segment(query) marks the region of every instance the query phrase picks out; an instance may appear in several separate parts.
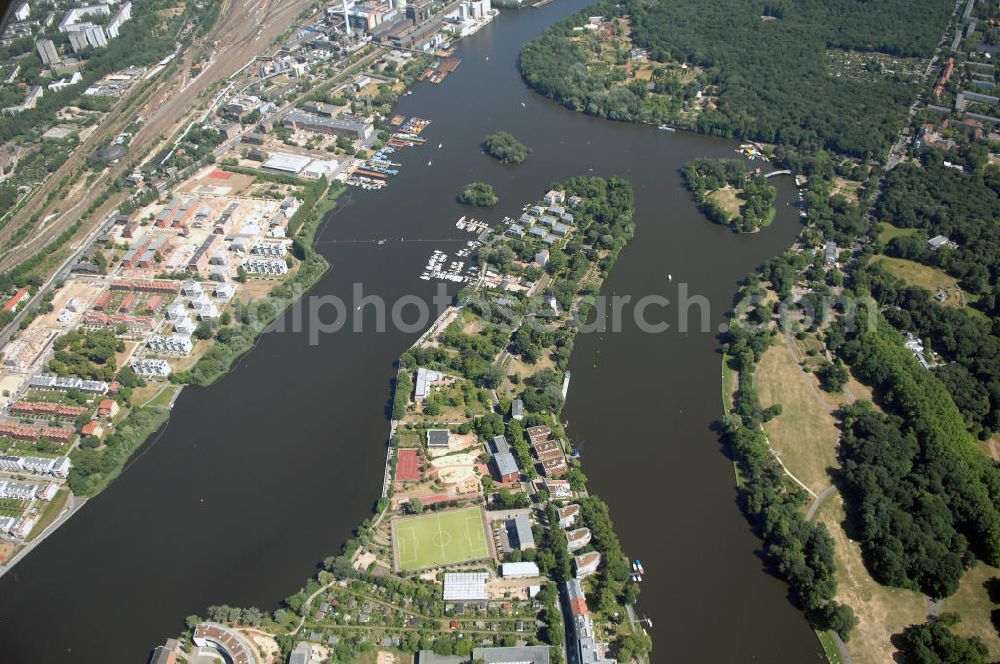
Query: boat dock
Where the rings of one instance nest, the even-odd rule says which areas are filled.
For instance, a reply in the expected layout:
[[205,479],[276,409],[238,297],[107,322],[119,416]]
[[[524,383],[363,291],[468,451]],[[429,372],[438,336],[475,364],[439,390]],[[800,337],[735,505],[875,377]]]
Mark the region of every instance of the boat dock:
[[446,76],[457,68],[461,61],[460,59],[450,58],[435,62],[422,72],[418,77],[421,80],[428,80],[433,83],[440,84]]
[[384,146],[376,152],[353,171],[346,181],[347,184],[369,190],[376,190],[384,188],[387,184],[387,179],[398,174],[401,164],[391,159],[392,155],[405,148],[424,144],[427,140],[419,135],[432,121],[414,117],[406,119],[402,116],[395,116],[390,123],[398,128]]

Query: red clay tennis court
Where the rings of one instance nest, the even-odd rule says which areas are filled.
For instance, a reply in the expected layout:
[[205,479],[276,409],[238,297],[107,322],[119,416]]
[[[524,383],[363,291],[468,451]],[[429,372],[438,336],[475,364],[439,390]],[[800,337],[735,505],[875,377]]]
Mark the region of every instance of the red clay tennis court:
[[419,458],[417,449],[400,449],[398,454],[396,480],[401,481],[419,481],[421,477],[419,467]]
[[227,180],[232,177],[232,173],[230,172],[218,170],[214,170],[207,176],[212,179]]

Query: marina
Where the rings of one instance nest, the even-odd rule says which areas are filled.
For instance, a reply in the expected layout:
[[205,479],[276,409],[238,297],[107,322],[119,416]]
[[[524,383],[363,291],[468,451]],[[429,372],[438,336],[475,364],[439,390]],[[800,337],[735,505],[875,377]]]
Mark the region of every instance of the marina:
[[388,178],[398,175],[401,164],[392,160],[392,156],[404,148],[422,145],[427,141],[419,135],[430,123],[430,120],[414,117],[407,119],[401,115],[396,115],[389,123],[399,129],[391,135],[389,140],[358,167],[353,172],[346,180],[346,184],[367,190],[380,190],[386,187]]
[[481,234],[491,230],[489,225],[483,222],[463,216],[456,222],[456,228],[471,233]]
[[[477,273],[476,268],[470,264],[467,268],[465,260],[450,261],[450,255],[440,250],[434,250],[425,266],[424,271],[419,275],[421,280],[428,281],[432,279],[459,284],[469,282]],[[477,241],[470,241],[466,243],[466,248],[461,250],[456,254],[456,258],[464,258],[470,256],[472,252],[479,248],[483,244]]]

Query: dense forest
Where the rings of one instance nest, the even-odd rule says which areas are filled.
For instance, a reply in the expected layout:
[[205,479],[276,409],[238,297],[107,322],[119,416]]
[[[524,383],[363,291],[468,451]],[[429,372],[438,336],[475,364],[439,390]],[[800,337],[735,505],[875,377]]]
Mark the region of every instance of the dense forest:
[[840,322],[829,328],[827,342],[830,349],[845,360],[860,379],[874,387],[888,416],[883,416],[859,404],[845,409],[843,420],[844,434],[840,451],[849,507],[862,525],[860,539],[869,571],[882,584],[916,588],[936,598],[953,594],[964,570],[973,562],[973,555],[995,565],[1000,561],[1000,469],[982,454],[966,430],[964,420],[942,383],[919,365],[902,343],[901,336],[875,311],[872,316],[855,316],[853,332]]
[[[919,229],[924,232],[914,235],[894,238],[885,249],[887,254],[940,267],[959,280],[963,288],[972,294],[985,296],[984,311],[997,313],[997,279],[1000,272],[1000,169],[992,168],[967,174],[944,165],[941,152],[928,152],[923,157],[923,164],[903,164],[887,174],[883,194],[877,207],[877,218],[898,227]],[[944,235],[959,245],[957,249],[944,248],[932,252],[925,241],[935,235]]]
[[518,165],[524,162],[531,153],[531,149],[519,141],[510,133],[501,131],[486,136],[483,143],[483,148],[486,153],[505,164]]
[[[893,276],[874,260],[859,277],[883,308],[886,318],[898,329],[915,333],[948,361],[934,372],[947,388],[972,432],[985,439],[1000,428],[1000,340],[997,323],[1000,318],[1000,226],[1000,171],[994,168],[966,173],[944,166],[941,152],[923,154],[923,164],[902,164],[887,175],[883,192],[877,207],[878,220],[918,232],[893,237],[881,247],[885,254],[942,269],[956,279],[968,296],[969,306],[962,308],[945,306],[933,299],[934,293]],[[957,245],[932,250],[926,240],[942,234]]]
[[[912,20],[912,4],[902,0],[860,4],[851,0],[781,0],[766,3],[724,0],[708,3],[691,0],[659,1],[631,0],[620,4],[605,0],[553,26],[521,51],[521,71],[526,81],[536,90],[577,111],[618,120],[678,124],[706,133],[835,150],[858,156],[882,155],[906,120],[906,109],[915,91],[910,82],[888,75],[873,83],[828,74],[826,49],[875,50],[901,56],[928,56],[943,32],[953,5],[949,0],[936,0],[922,4],[920,20]],[[677,79],[655,80],[652,94],[646,85],[621,85],[616,77],[589,70],[581,46],[572,40],[573,30],[595,15],[632,17],[634,45],[648,49],[654,62],[683,62],[705,68],[708,84],[718,90],[717,108],[707,107],[694,122],[681,118],[670,97],[681,92]]]
[[[768,185],[766,176],[759,174],[751,174],[750,167],[746,162],[736,159],[700,159],[686,165],[682,170],[684,181],[705,215],[714,222],[730,226],[736,232],[754,232],[767,225],[772,221],[775,214],[774,202],[776,194],[774,188]],[[727,187],[737,190],[735,195],[739,208],[739,215],[725,208],[712,194]]]
[[491,184],[479,182],[474,182],[466,185],[461,189],[457,195],[457,201],[462,204],[480,207],[490,207],[498,203],[498,199]]

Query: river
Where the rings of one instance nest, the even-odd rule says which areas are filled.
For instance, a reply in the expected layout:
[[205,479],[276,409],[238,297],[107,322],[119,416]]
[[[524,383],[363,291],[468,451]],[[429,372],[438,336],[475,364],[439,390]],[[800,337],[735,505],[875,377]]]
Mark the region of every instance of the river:
[[[142,449],[121,476],[0,580],[0,659],[4,662],[142,662],[152,647],[182,630],[184,617],[221,603],[270,609],[299,588],[323,558],[334,553],[371,509],[380,490],[388,424],[385,413],[394,360],[420,333],[330,333],[311,346],[307,331],[265,334],[256,348],[211,389],[185,389],[165,430]],[[675,297],[680,283],[710,300],[712,331],[721,321],[742,276],[789,246],[798,230],[789,178],[779,178],[779,213],[774,225],[756,235],[736,235],[701,218],[679,183],[678,168],[694,157],[733,155],[733,142],[604,121],[574,114],[528,91],[515,68],[518,49],[552,22],[587,4],[584,0],[560,0],[540,9],[506,13],[458,47],[462,65],[440,85],[419,82],[397,111],[430,119],[427,145],[402,152],[400,173],[383,192],[351,191],[320,232],[317,246],[334,266],[312,293],[350,298],[354,282],[390,301],[408,293],[429,299],[436,286],[416,279],[433,248],[457,249],[455,219],[466,213],[453,199],[461,184],[480,179],[495,184],[501,204],[478,217],[494,222],[538,196],[552,181],[579,174],[622,175],[635,184],[637,232],[605,285],[605,293]],[[584,439],[583,458],[591,489],[609,501],[625,550],[644,561],[646,572],[639,612],[652,618],[656,661],[796,663],[823,660],[818,644],[802,616],[787,600],[785,585],[766,572],[757,540],[735,505],[734,475],[711,424],[720,418],[720,359],[715,332],[641,333],[628,317],[622,333],[580,334],[572,364],[573,377],[564,416],[574,439]],[[478,147],[485,133],[507,129],[534,149],[522,167],[506,168],[483,155]]]

